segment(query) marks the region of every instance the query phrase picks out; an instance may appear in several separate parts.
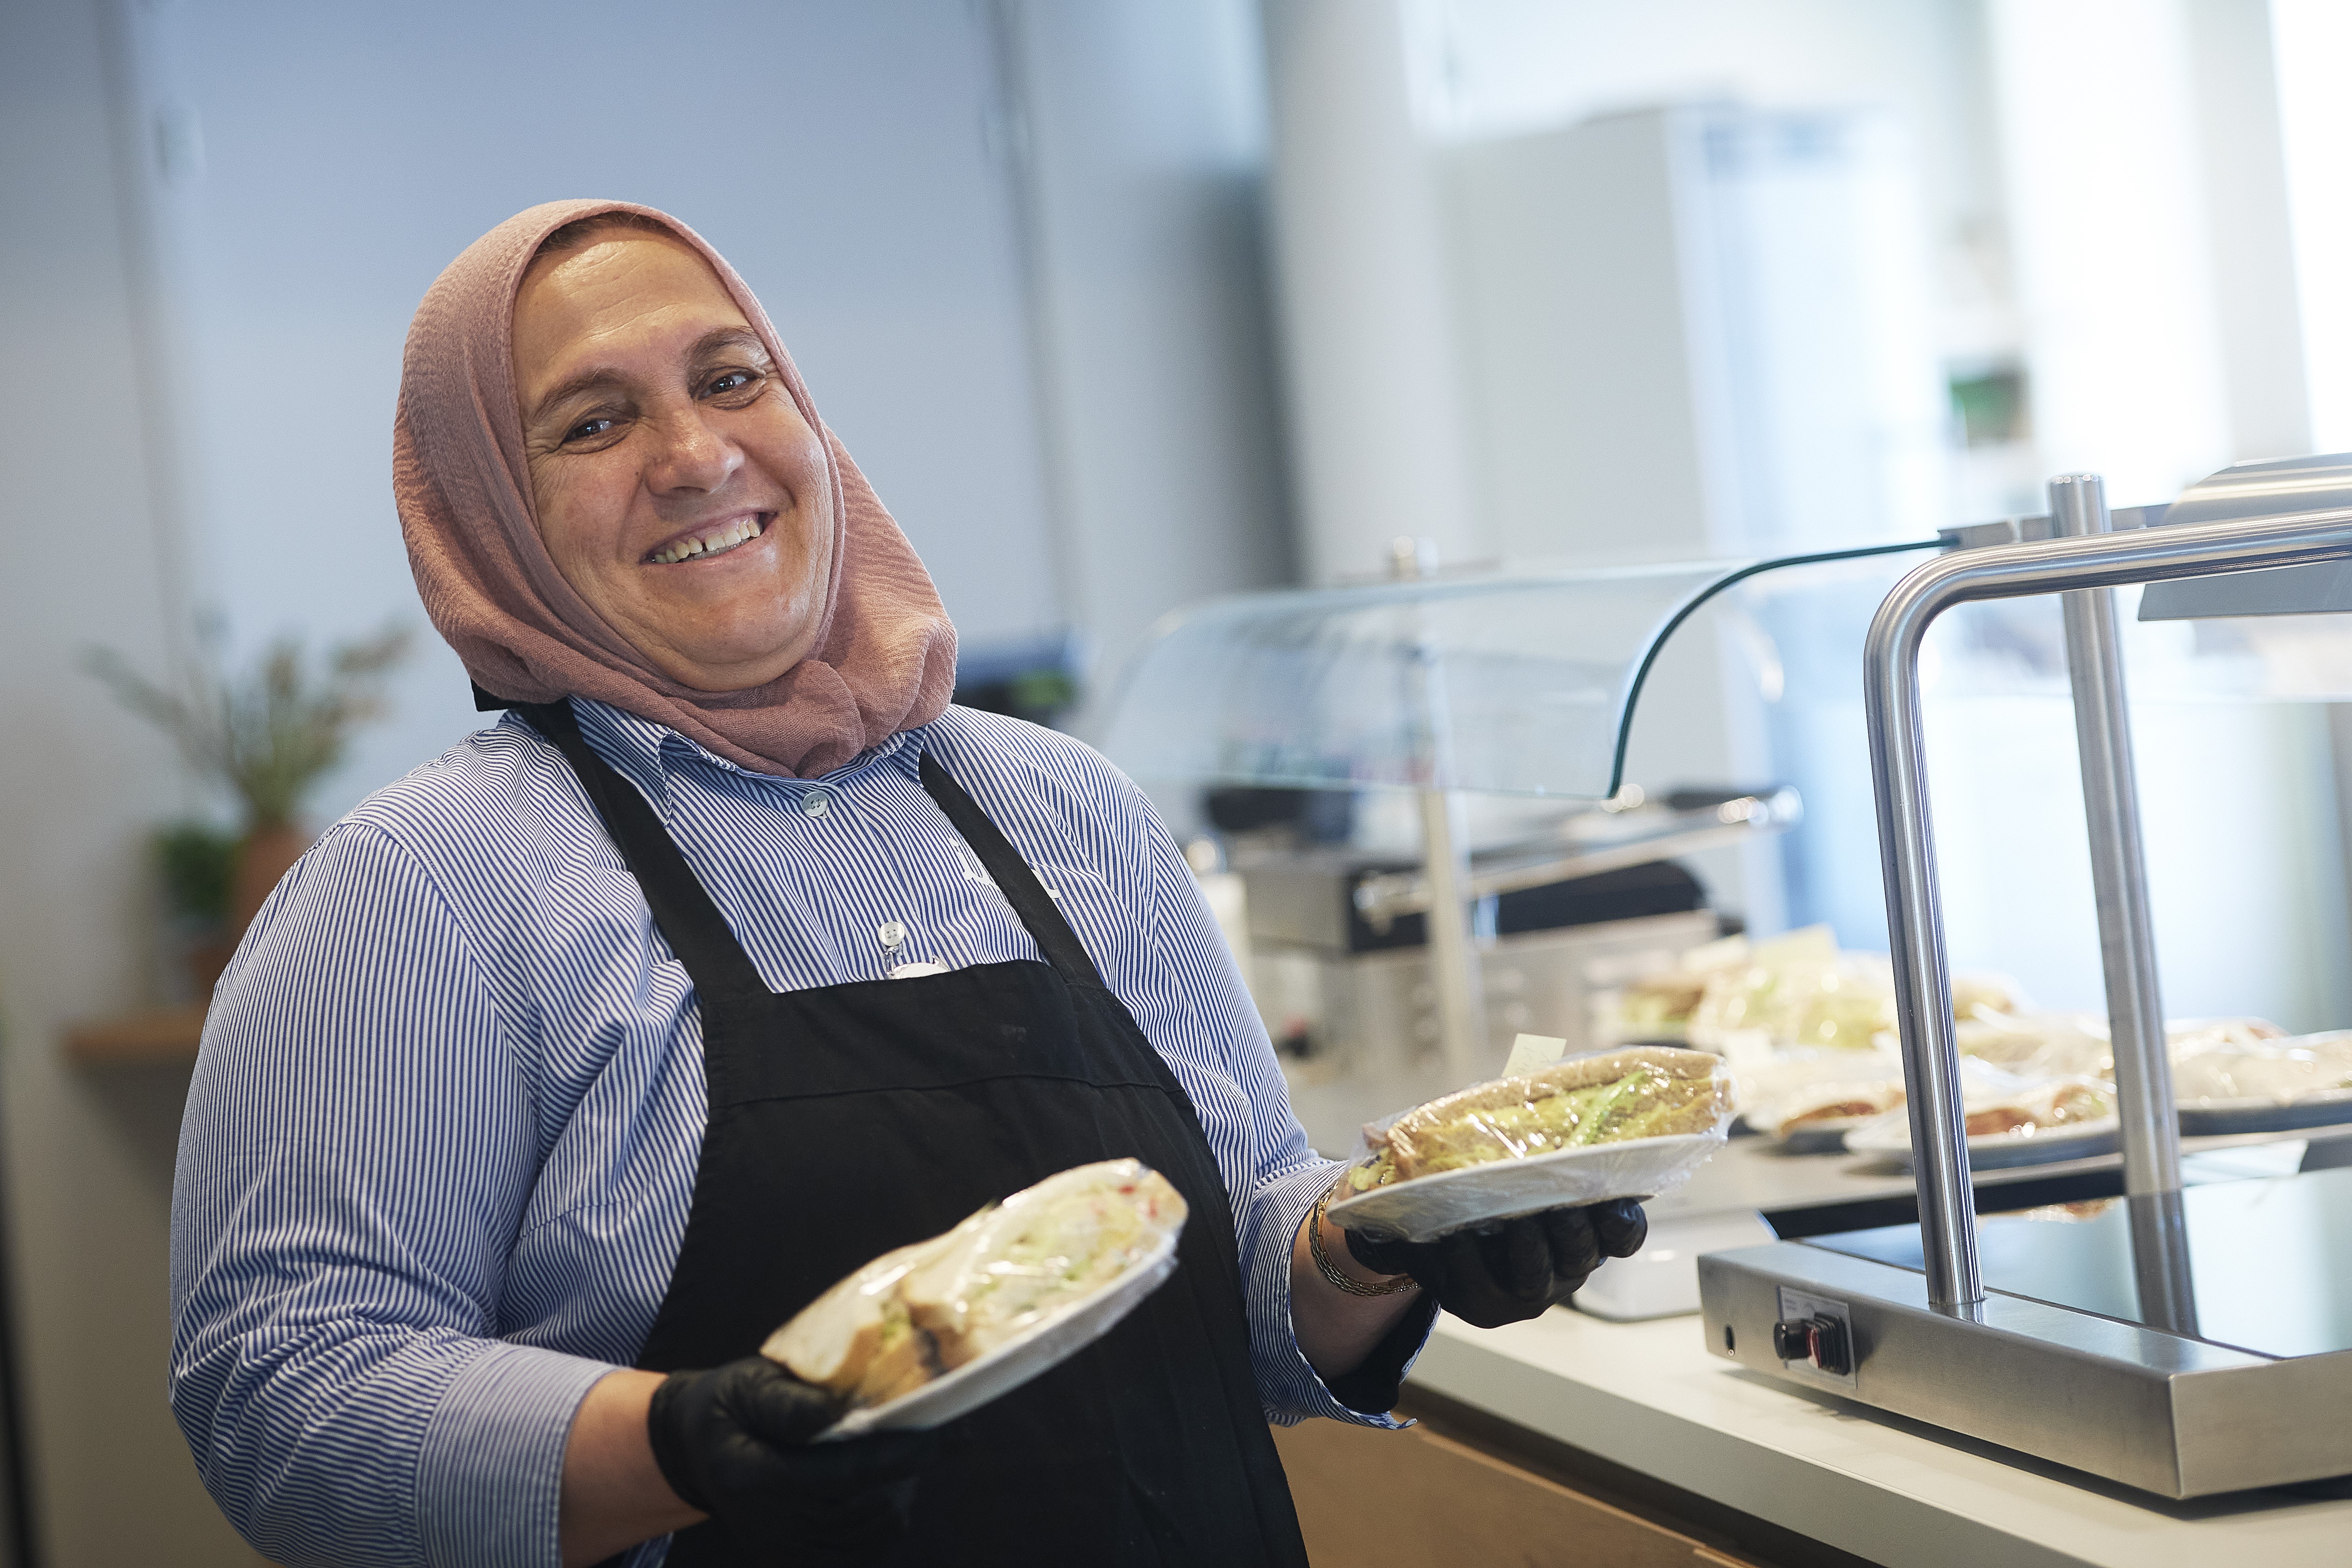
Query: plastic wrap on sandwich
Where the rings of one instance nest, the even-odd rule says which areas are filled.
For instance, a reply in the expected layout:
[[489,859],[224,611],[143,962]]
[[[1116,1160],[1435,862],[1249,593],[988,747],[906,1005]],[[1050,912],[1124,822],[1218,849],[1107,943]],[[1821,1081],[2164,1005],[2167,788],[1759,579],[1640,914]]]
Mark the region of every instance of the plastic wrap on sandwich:
[[[1972,1158],[1981,1164],[2016,1164],[2082,1155],[2096,1143],[2110,1146],[2116,1129],[2115,1092],[2112,1083],[2081,1076],[2023,1079],[1972,1060],[1962,1061],[1963,1126]],[[1857,1153],[1908,1157],[1912,1140],[1907,1110],[1894,1110],[1848,1132],[1844,1146]]]
[[[761,1353],[841,1397],[845,1410],[858,1411],[919,1396],[926,1387],[1018,1346],[1116,1293],[1125,1305],[1067,1343],[1065,1355],[1103,1332],[1172,1269],[1175,1241],[1188,1216],[1184,1199],[1165,1178],[1132,1159],[1102,1162],[1062,1172],[976,1213],[948,1232],[888,1252],[835,1285],[769,1337]],[[1040,1360],[1028,1375],[1050,1366],[1056,1356]]]
[[1906,1103],[1906,1089],[1899,1060],[1873,1051],[1854,1064],[1856,1071],[1846,1075],[1822,1076],[1769,1100],[1743,1103],[1742,1115],[1750,1130],[1780,1140],[1792,1153],[1834,1152],[1843,1147],[1844,1133]]
[[1729,1077],[1718,1057],[1664,1047],[1635,1047],[1567,1060],[1528,1073],[1492,1081],[1433,1101],[1366,1128],[1362,1148],[1344,1178],[1347,1196],[1329,1211],[1340,1225],[1423,1239],[1454,1228],[1555,1207],[1655,1195],[1685,1180],[1721,1142],[1731,1108]]
[[[2025,1078],[2083,1077],[2114,1080],[2113,1054],[2106,1019],[2088,1012],[2001,1012],[1985,1009],[1958,1024],[1957,1043],[1960,1053]],[[2168,1050],[2176,1065],[2209,1053],[2243,1052],[2258,1056],[2285,1040],[2285,1031],[2265,1019],[2250,1016],[2173,1020],[2167,1024]]]
[[2176,1046],[2175,1085],[2177,1098],[2184,1106],[2262,1102],[2287,1104],[2313,1097],[2352,1092],[2352,1030],[2252,1042],[2211,1041],[2188,1051]]
[[[1891,966],[1885,955],[1841,951],[1830,928],[1816,925],[1752,944],[1740,937],[1728,937],[1684,953],[1672,969],[1634,977],[1619,988],[1599,1021],[1609,1037],[1622,1040],[1674,1039],[1748,1067],[1779,1053],[1833,1051],[1866,1052],[1895,1050],[1898,1025]],[[1953,976],[1953,1004],[1959,1019],[2017,1009],[2023,1005],[2014,983],[2000,976],[1963,973]]]

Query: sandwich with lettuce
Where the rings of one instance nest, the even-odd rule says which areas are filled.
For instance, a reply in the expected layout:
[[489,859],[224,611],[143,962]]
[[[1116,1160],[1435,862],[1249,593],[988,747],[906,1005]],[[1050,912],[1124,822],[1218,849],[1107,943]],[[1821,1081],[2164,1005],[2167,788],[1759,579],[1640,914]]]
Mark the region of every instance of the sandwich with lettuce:
[[1381,1125],[1366,1128],[1367,1156],[1349,1171],[1349,1183],[1358,1192],[1486,1163],[1674,1134],[1711,1133],[1731,1113],[1731,1084],[1719,1058],[1708,1053],[1660,1047],[1636,1047],[1564,1061],[1531,1073],[1495,1081],[1431,1101]]
[[804,1381],[828,1388],[850,1409],[873,1406],[906,1395],[1085,1306],[1130,1275],[1166,1256],[1187,1217],[1187,1203],[1166,1179],[1132,1158],[1101,1162],[1064,1171],[981,1210],[948,1232],[886,1253],[831,1288],[768,1338],[761,1352]]

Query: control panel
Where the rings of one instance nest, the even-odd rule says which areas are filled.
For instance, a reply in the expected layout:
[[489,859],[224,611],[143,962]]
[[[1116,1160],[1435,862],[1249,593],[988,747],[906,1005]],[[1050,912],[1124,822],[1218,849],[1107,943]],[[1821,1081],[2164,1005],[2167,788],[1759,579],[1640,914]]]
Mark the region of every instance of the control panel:
[[1823,1381],[1851,1390],[1854,1385],[1858,1356],[1847,1303],[1783,1286],[1778,1291],[1778,1316],[1772,1329],[1773,1352],[1786,1369],[1806,1376],[1808,1381]]

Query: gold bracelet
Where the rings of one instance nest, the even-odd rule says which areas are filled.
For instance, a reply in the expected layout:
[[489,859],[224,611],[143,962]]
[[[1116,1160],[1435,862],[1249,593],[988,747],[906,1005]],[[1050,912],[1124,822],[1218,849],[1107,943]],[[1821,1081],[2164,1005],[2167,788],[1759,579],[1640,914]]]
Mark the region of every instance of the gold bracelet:
[[1415,1287],[1416,1282],[1410,1274],[1395,1276],[1378,1285],[1368,1285],[1354,1279],[1337,1268],[1328,1257],[1321,1234],[1322,1227],[1331,1195],[1328,1190],[1315,1204],[1309,1221],[1310,1253],[1320,1274],[1328,1282],[1344,1292],[1360,1297],[1377,1297],[1395,1294]]

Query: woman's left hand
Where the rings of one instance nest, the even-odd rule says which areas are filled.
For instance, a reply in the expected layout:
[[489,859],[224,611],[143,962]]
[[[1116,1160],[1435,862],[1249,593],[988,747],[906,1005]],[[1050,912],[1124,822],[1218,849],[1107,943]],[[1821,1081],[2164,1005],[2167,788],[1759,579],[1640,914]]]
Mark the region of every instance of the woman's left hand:
[[1566,1301],[1608,1257],[1628,1258],[1642,1249],[1648,1223],[1638,1200],[1628,1198],[1589,1207],[1557,1209],[1449,1234],[1425,1243],[1371,1239],[1352,1230],[1347,1233],[1348,1249],[1364,1267],[1386,1274],[1409,1274],[1447,1312],[1478,1327],[1490,1328],[1533,1318]]

